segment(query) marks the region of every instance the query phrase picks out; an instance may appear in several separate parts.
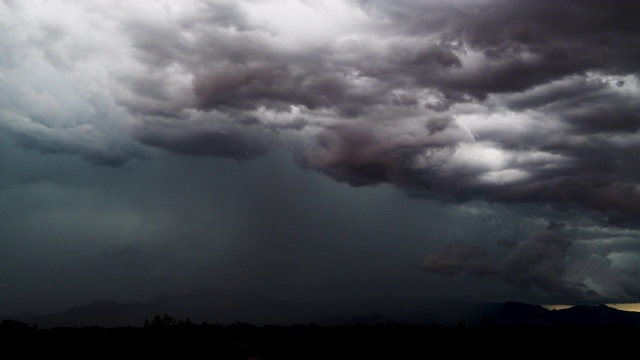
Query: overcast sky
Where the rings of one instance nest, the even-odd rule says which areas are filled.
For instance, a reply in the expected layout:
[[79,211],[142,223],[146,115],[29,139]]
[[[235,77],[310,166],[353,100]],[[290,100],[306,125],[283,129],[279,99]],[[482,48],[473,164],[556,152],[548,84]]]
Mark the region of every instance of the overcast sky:
[[544,304],[640,302],[640,31],[640,5],[637,1],[569,0],[341,1],[317,0],[195,1],[41,0],[1,0],[0,13],[0,314],[59,311],[97,299],[133,302],[204,287],[252,291],[283,299],[323,301],[425,298],[433,300],[516,301]]

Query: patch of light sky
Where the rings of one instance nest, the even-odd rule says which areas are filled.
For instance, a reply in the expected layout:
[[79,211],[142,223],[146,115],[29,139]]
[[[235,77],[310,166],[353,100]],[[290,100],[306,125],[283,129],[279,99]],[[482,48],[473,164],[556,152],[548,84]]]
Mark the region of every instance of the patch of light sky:
[[265,1],[251,4],[244,9],[255,24],[266,22],[264,28],[272,29],[274,33],[283,38],[288,38],[292,45],[302,42],[318,44],[328,41],[332,42],[345,34],[358,33],[358,29],[369,20],[364,14],[350,6],[348,2],[318,1],[308,1],[304,2],[288,0],[284,1]]
[[[636,312],[640,312],[640,303],[611,303],[609,304],[604,304],[607,306],[618,310]],[[570,308],[575,305],[555,304],[542,304],[541,306],[547,309],[552,310],[561,310]]]

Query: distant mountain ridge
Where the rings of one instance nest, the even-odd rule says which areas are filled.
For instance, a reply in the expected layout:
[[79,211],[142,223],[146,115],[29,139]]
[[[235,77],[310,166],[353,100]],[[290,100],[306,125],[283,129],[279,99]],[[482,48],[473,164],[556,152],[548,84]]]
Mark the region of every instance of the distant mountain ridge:
[[410,309],[394,309],[388,305],[379,307],[350,304],[299,302],[274,299],[253,293],[228,291],[215,289],[199,289],[184,294],[159,296],[146,303],[121,303],[113,301],[98,300],[86,305],[75,306],[61,312],[50,314],[34,314],[26,313],[14,316],[2,316],[0,320],[13,320],[36,325],[41,328],[98,326],[103,327],[143,326],[144,322],[158,314],[167,314],[178,319],[189,319],[196,324],[205,323],[227,325],[240,322],[255,325],[285,325],[314,323],[321,325],[397,323],[417,325],[470,326],[620,326],[640,328],[640,313],[620,310],[603,305],[592,306],[580,305],[560,310],[550,310],[542,306],[510,301],[502,303],[470,303],[450,304],[446,307],[429,307]]
[[472,306],[469,315],[463,319],[465,323],[473,326],[486,325],[500,325],[515,326],[519,325],[534,326],[576,326],[585,327],[620,326],[640,328],[640,313],[620,310],[602,304],[598,305],[577,305],[569,308],[557,310],[551,310],[539,305],[508,301],[503,303],[483,303]]
[[[312,322],[322,322],[334,316],[343,316],[347,314],[336,308],[337,304],[328,304],[279,300],[265,297],[256,293],[221,290],[220,289],[200,289],[177,295],[164,294],[144,303],[122,303],[104,300],[98,300],[86,305],[75,306],[61,312],[50,314],[41,314],[25,313],[13,316],[1,316],[0,320],[9,319],[31,324],[37,324],[40,328],[98,326],[107,327],[142,326],[147,319],[151,319],[158,314],[167,314],[178,319],[189,319],[195,324],[204,323],[227,325],[240,322],[258,325],[268,325],[272,324],[285,325]],[[353,307],[346,311],[353,311]]]

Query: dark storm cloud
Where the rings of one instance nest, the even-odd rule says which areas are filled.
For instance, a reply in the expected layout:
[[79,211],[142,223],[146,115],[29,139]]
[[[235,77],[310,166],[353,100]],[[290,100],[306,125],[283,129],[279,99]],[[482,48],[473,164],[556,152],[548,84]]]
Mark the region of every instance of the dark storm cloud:
[[[253,141],[260,143],[266,141],[252,136],[252,142],[241,140],[247,133],[262,132],[264,138],[276,137],[272,129],[295,129],[285,124],[307,122],[302,116],[268,123],[257,112],[265,110],[277,114],[290,113],[293,105],[309,110],[329,111],[330,116],[352,118],[364,113],[367,106],[378,104],[378,95],[384,92],[376,87],[363,89],[347,80],[349,69],[339,57],[349,50],[349,45],[337,44],[315,45],[310,49],[284,49],[272,33],[248,25],[248,21],[238,8],[234,8],[232,20],[220,22],[220,5],[226,14],[229,5],[212,2],[201,5],[206,8],[203,13],[187,14],[170,23],[146,24],[131,23],[126,26],[126,33],[134,46],[136,58],[153,73],[133,76],[125,75],[120,82],[123,88],[117,102],[144,119],[133,134],[135,138],[146,144],[184,153],[242,158],[261,154],[262,145],[250,145]],[[184,133],[171,137],[154,133],[159,127],[153,124],[153,117],[159,122],[175,122],[174,131]],[[212,133],[197,126],[210,126],[203,122],[185,125],[183,120],[210,117],[209,123],[222,130]],[[189,79],[185,87],[177,87],[171,75]],[[225,119],[226,124],[215,121],[216,117]],[[258,120],[249,124],[247,118]],[[211,134],[201,136],[200,131]]]
[[[553,223],[546,230],[536,231],[523,241],[508,244],[505,248],[506,253],[499,258],[492,258],[488,251],[477,245],[456,244],[442,252],[428,255],[423,261],[423,270],[443,276],[452,276],[457,275],[498,277],[507,284],[513,285],[528,292],[540,292],[545,295],[570,302],[581,301],[598,302],[609,301],[584,282],[584,278],[575,278],[571,271],[571,257],[568,250],[573,241],[568,233],[562,231],[562,225]],[[634,296],[628,296],[628,300],[635,300]],[[609,287],[608,292],[614,291]],[[596,282],[596,286],[602,286]]]
[[[62,139],[56,139],[46,135],[52,130],[46,127],[42,129],[42,135],[40,136],[32,132],[28,135],[21,133],[16,133],[14,139],[17,144],[27,149],[33,150],[45,154],[71,154],[75,155],[79,154],[83,159],[92,164],[102,166],[118,167],[125,163],[128,159],[129,154],[125,154],[117,149],[110,149],[98,143],[96,147],[88,143],[72,144]],[[77,135],[83,135],[81,130]],[[86,140],[91,141],[89,135]]]
[[611,77],[607,79],[590,79],[579,76],[571,76],[548,84],[541,85],[529,91],[512,94],[505,97],[505,103],[511,110],[518,111],[535,110],[550,118],[556,118],[570,128],[569,133],[586,135],[604,133],[635,133],[640,126],[640,119],[637,114],[640,106],[636,98],[636,94],[620,90],[625,84],[623,77]]
[[[635,227],[640,206],[640,78],[640,24],[634,17],[640,6],[632,1],[467,0],[445,1],[237,1],[98,1],[86,3],[48,1],[37,6],[19,2],[0,2],[0,26],[6,36],[0,39],[0,128],[19,146],[47,155],[72,154],[92,164],[123,168],[134,158],[151,157],[165,152],[202,158],[256,159],[272,151],[289,150],[296,164],[354,186],[392,185],[415,197],[436,198],[454,206],[467,200],[481,208],[475,200],[514,206],[543,205],[540,211],[562,212],[583,226]],[[593,299],[597,294],[627,299],[637,292],[627,279],[612,270],[636,249],[599,250],[597,259],[579,251],[593,244],[574,241],[551,229],[536,234],[500,249],[508,254],[498,263],[479,237],[473,245],[463,244],[427,257],[424,269],[439,275],[480,275],[533,291]],[[566,260],[572,250],[587,268],[607,274],[598,289],[567,269],[580,261]],[[105,259],[134,259],[144,248],[119,251],[105,252]],[[509,216],[503,211],[495,214],[495,223]]]
[[[629,16],[639,7],[634,2],[502,1],[365,1],[341,4],[351,21],[323,23],[326,32],[313,32],[313,17],[308,18],[308,28],[284,26],[295,19],[282,8],[251,9],[270,3],[248,4],[209,0],[188,5],[176,3],[145,3],[148,14],[143,18],[123,5],[103,13],[89,12],[112,36],[106,37],[105,48],[114,48],[106,63],[98,60],[107,53],[84,38],[66,23],[49,20],[34,24],[28,37],[4,41],[4,54],[16,53],[21,41],[31,44],[40,68],[59,73],[47,81],[68,80],[72,71],[106,69],[106,73],[67,89],[79,95],[94,90],[95,81],[108,90],[88,105],[117,120],[112,125],[83,121],[103,150],[75,142],[74,128],[63,110],[54,121],[31,109],[26,115],[23,110],[45,100],[40,89],[25,87],[31,96],[6,110],[11,117],[22,112],[25,119],[3,124],[20,135],[20,143],[47,152],[74,152],[95,163],[121,164],[132,146],[116,142],[117,132],[125,130],[141,144],[182,154],[219,156],[241,159],[254,158],[280,145],[294,150],[299,163],[355,185],[391,183],[412,191],[422,189],[464,200],[476,197],[509,201],[572,201],[593,208],[616,212],[621,219],[638,205],[616,203],[618,198],[637,198],[632,188],[638,181],[632,156],[638,150],[638,99],[639,27]],[[337,5],[317,3],[291,3],[316,16],[335,15]],[[39,134],[24,125],[30,121],[43,123],[52,130]],[[21,74],[11,61],[9,81],[16,81]],[[52,94],[59,101],[67,100],[62,95]]]
[[[219,130],[213,129],[200,129],[191,133],[185,133],[183,128],[176,128],[174,124],[155,123],[133,134],[138,140],[146,144],[163,148],[176,153],[197,156],[216,156],[232,158],[240,160],[253,159],[265,153],[270,146],[268,130],[256,124],[253,129],[241,123],[228,125]],[[149,131],[152,126],[154,131]]]
[[[184,154],[253,158],[273,148],[269,144],[293,144],[299,163],[358,186],[388,182],[412,190],[443,191],[456,199],[485,198],[504,201],[576,202],[591,208],[623,214],[636,211],[634,187],[638,180],[632,155],[638,145],[635,135],[639,125],[637,96],[638,28],[628,17],[637,6],[633,3],[540,1],[398,2],[366,1],[358,4],[367,19],[362,28],[375,34],[375,38],[364,37],[357,28],[347,29],[341,39],[329,38],[305,42],[305,29],[294,41],[276,27],[260,23],[246,8],[222,2],[205,2],[187,11],[167,11],[170,20],[128,21],[124,29],[139,64],[150,70],[119,81],[122,96],[115,98],[135,116],[133,137],[145,144]],[[546,157],[544,163],[521,160],[526,157]],[[305,127],[286,126],[295,119]],[[506,119],[493,125],[492,115]],[[512,115],[523,121],[508,121]],[[470,114],[478,117],[460,120]]]

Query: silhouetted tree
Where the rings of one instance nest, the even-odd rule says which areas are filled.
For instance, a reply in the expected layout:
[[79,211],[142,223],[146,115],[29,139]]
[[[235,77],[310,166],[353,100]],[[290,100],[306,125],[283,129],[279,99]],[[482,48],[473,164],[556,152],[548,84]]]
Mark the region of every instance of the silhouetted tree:
[[188,316],[186,319],[177,319],[165,313],[161,316],[160,314],[156,314],[152,320],[145,319],[144,326],[146,328],[166,328],[180,326],[189,326],[194,324]]
[[162,314],[164,315],[156,314],[152,320],[145,319],[144,326],[145,327],[163,328],[175,326],[177,323],[177,319],[171,316],[166,313]]
[[188,317],[185,319],[178,320],[177,326],[190,326],[194,325],[194,324],[190,318]]

